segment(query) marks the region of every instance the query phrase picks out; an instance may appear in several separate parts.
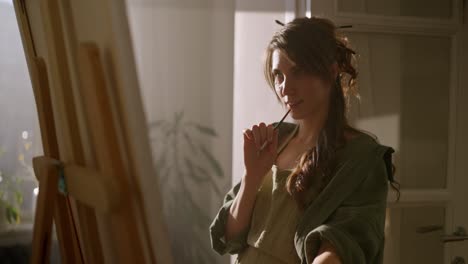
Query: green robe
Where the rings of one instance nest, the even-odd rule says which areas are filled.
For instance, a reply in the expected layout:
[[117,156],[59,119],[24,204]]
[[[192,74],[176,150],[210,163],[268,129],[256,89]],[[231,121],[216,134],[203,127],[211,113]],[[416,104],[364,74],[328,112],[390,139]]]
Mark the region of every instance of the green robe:
[[[322,238],[326,239],[333,245],[344,264],[365,263],[383,263],[384,233],[388,181],[392,180],[392,167],[391,156],[394,151],[392,148],[378,144],[373,138],[367,135],[362,135],[343,148],[337,151],[337,165],[332,179],[320,194],[312,200],[302,215],[295,232],[294,241],[297,254],[302,264],[312,263],[318,252]],[[241,252],[247,247],[248,228],[229,241],[225,241],[224,234],[230,207],[240,187],[239,182],[226,194],[222,206],[211,225],[210,230],[212,248],[220,254],[237,254]],[[286,123],[281,126],[279,136],[280,140],[295,128],[296,124]]]

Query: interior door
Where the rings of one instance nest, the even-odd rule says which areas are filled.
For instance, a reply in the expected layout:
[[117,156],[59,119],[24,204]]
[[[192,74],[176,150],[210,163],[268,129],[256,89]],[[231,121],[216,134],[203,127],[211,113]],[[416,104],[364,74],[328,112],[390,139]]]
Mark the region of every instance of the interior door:
[[386,229],[385,263],[464,263],[468,258],[468,242],[464,241],[468,220],[466,205],[468,198],[461,186],[467,186],[466,146],[468,141],[460,135],[466,131],[467,124],[466,97],[467,93],[466,68],[467,27],[465,23],[466,10],[462,1],[433,0],[429,1],[409,0],[402,1],[360,0],[337,0],[333,1],[311,0],[311,14],[330,18],[338,25],[352,25],[351,29],[342,30],[359,55],[358,62],[358,85],[361,98],[360,104],[356,100],[350,111],[350,120],[356,126],[374,133],[382,143],[395,148],[396,179],[401,183],[401,197],[399,202],[395,202],[395,195],[390,193],[388,206]]
[[[46,102],[40,97],[35,97],[39,105],[51,106],[56,137],[48,139],[58,142],[58,154],[55,158],[63,165],[65,182],[69,193],[65,198],[71,210],[71,219],[67,219],[68,229],[58,224],[58,238],[62,246],[62,259],[64,263],[172,263],[170,252],[167,245],[165,225],[162,220],[157,182],[152,165],[145,119],[141,102],[133,57],[124,1],[72,1],[44,0],[36,1],[18,0],[14,3],[34,90],[40,94],[45,91],[50,92],[50,102]],[[77,230],[79,248],[69,244],[66,236]],[[70,248],[78,248],[81,252],[68,259],[65,251]],[[153,192],[153,200],[149,201],[142,193]],[[39,182],[39,196],[46,192]]]

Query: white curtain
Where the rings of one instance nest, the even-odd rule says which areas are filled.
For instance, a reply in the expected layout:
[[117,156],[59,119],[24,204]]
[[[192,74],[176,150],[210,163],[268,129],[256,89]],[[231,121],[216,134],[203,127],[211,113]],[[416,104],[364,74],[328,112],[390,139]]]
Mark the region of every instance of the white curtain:
[[153,153],[153,158],[163,198],[163,206],[175,263],[227,263],[228,257],[221,258],[211,249],[209,237],[209,226],[221,203],[225,192],[231,186],[232,136],[232,114],[234,31],[234,2],[217,0],[175,1],[156,0],[152,1],[130,0],[128,4],[128,12],[139,80],[148,124]]

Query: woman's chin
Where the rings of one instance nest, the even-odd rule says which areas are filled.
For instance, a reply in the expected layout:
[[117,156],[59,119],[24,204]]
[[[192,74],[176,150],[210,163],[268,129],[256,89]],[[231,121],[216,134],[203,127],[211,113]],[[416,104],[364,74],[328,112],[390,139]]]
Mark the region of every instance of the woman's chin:
[[291,111],[289,115],[291,119],[298,120],[304,119],[308,116],[308,112],[303,110],[304,110],[300,105],[292,108],[291,107]]
[[290,113],[290,117],[295,120],[299,120],[310,119],[316,118],[316,114],[312,112],[313,113],[305,111],[301,111],[298,109],[292,109]]
[[291,118],[293,118],[295,120],[299,120],[304,118],[303,114],[300,113],[302,112],[292,110],[291,112],[291,116],[290,114]]

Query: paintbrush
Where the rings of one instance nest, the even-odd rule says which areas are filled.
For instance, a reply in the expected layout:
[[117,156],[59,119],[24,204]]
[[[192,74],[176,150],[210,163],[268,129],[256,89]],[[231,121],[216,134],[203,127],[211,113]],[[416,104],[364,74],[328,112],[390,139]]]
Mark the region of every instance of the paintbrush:
[[[286,117],[287,117],[291,110],[291,108],[290,108],[279,122],[274,126],[273,130],[275,130],[279,128],[279,127],[283,122]],[[269,141],[265,141],[261,147],[260,150],[258,150],[257,154],[261,154],[259,153],[264,150],[264,148],[268,145]]]

